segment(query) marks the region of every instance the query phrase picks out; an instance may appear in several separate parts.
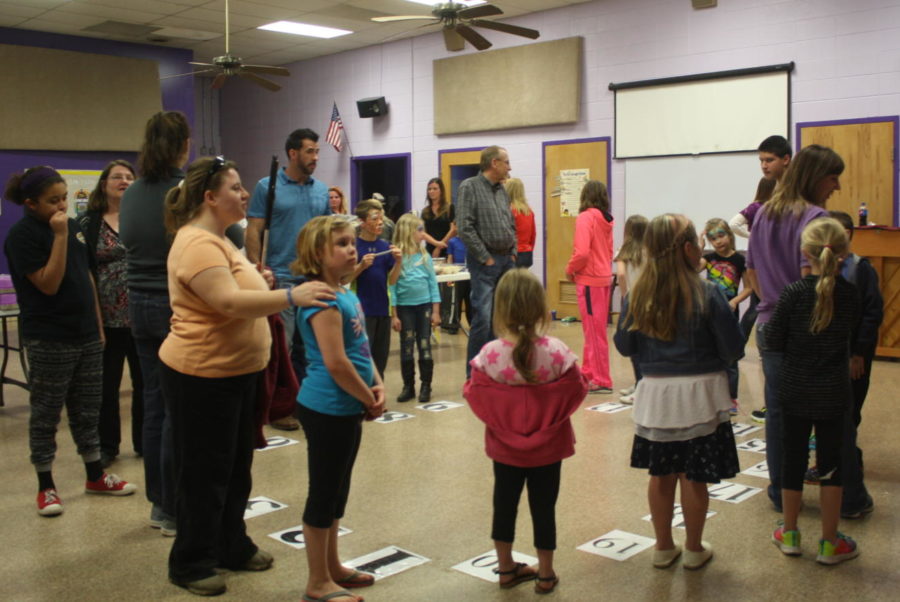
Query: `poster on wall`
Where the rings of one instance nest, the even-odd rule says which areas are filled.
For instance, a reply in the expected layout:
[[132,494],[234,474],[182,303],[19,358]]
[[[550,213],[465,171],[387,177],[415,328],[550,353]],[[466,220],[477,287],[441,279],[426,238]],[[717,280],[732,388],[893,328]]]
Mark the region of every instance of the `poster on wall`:
[[90,194],[96,186],[102,172],[101,170],[71,170],[61,169],[57,171],[66,180],[67,188],[68,203],[67,214],[73,218],[86,211]]
[[562,169],[557,177],[557,181],[559,185],[560,213],[561,217],[576,217],[579,212],[580,200],[581,192],[585,184],[590,178],[590,168],[581,168],[577,169]]

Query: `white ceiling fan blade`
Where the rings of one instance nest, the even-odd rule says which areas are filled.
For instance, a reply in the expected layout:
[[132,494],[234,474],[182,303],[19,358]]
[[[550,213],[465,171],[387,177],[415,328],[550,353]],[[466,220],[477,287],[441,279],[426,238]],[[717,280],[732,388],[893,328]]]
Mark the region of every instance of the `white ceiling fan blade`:
[[437,21],[440,20],[432,16],[412,15],[407,15],[405,16],[395,16],[375,17],[371,18],[372,21],[381,23],[390,22],[410,20],[433,20]]

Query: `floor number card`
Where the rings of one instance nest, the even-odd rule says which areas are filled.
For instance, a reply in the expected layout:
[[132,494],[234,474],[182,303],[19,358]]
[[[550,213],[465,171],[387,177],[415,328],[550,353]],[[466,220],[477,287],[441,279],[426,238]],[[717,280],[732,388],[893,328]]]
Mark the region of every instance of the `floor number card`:
[[385,411],[380,418],[374,420],[373,422],[383,424],[388,424],[414,418],[414,415],[407,413],[395,411]]
[[263,496],[259,496],[248,500],[244,516],[245,520],[283,509],[288,507],[287,504],[282,503]]
[[739,437],[744,436],[762,429],[761,426],[749,424],[741,423],[732,423],[732,429],[734,437]]
[[440,412],[464,406],[463,403],[451,401],[436,401],[438,402],[433,402],[416,406],[417,409],[432,412]]
[[585,408],[588,411],[609,414],[613,414],[627,410],[632,407],[629,405],[611,401]]
[[766,461],[762,461],[748,468],[740,473],[752,476],[762,478],[768,480],[769,478],[769,473],[767,463]]
[[[674,528],[678,528],[685,529],[685,522],[682,508],[680,504],[674,504],[674,511],[671,526]],[[706,519],[713,517],[717,512],[707,510]],[[649,514],[643,517],[644,521],[652,522],[652,515]]]
[[[303,525],[301,524],[268,535],[269,537],[288,545],[296,549],[305,549],[305,539],[303,533]],[[339,537],[350,533],[352,533],[352,530],[339,525],[338,534]]]
[[736,445],[737,449],[739,450],[757,453],[765,454],[766,450],[766,444],[765,440],[754,438],[743,442]]
[[619,561],[624,561],[656,544],[654,539],[618,530],[613,530],[608,533],[577,547],[576,549]]
[[[493,550],[474,557],[452,567],[453,569],[480,579],[493,583],[499,583],[499,576],[492,571],[498,566],[497,553]],[[532,565],[537,563],[537,558],[521,553],[513,551],[513,557],[514,561]]]
[[710,486],[708,490],[710,499],[733,503],[740,503],[759,493],[762,489],[750,486],[743,485],[726,481],[721,481],[720,483]]
[[267,446],[256,451],[265,451],[297,444],[300,441],[282,436],[271,436],[266,439]]
[[429,559],[395,546],[389,546],[375,552],[351,560],[345,564],[356,570],[373,575],[377,581],[430,561]]

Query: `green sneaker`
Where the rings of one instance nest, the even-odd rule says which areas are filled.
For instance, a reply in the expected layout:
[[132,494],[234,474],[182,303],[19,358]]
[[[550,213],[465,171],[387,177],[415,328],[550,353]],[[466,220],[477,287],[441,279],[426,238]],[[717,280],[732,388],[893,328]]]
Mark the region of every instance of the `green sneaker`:
[[772,542],[780,549],[783,554],[793,556],[798,556],[802,554],[800,545],[801,537],[799,530],[785,530],[784,526],[780,525],[773,533],[772,538]]
[[816,559],[820,564],[831,565],[835,565],[847,560],[857,557],[859,554],[859,549],[855,541],[851,538],[839,532],[838,532],[835,544],[822,538],[819,543],[819,553]]

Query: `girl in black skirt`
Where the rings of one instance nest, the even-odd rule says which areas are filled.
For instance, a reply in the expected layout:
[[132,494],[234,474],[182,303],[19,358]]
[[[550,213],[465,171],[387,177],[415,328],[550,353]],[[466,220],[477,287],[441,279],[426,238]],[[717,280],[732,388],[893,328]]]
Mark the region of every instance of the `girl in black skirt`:
[[683,566],[688,569],[699,569],[712,558],[712,547],[701,539],[708,507],[707,485],[735,475],[739,470],[737,454],[729,417],[731,402],[725,368],[743,355],[744,340],[737,321],[724,296],[712,284],[700,279],[696,271],[702,254],[694,226],[682,215],[665,214],[652,219],[643,240],[647,261],[642,274],[625,298],[614,342],[623,356],[635,356],[643,376],[636,388],[633,415],[636,427],[631,460],[632,467],[649,469],[648,499],[657,542],[652,561],[656,568],[670,567],[683,551],[672,539],[672,522],[676,485],[681,484],[681,500],[686,530]]

